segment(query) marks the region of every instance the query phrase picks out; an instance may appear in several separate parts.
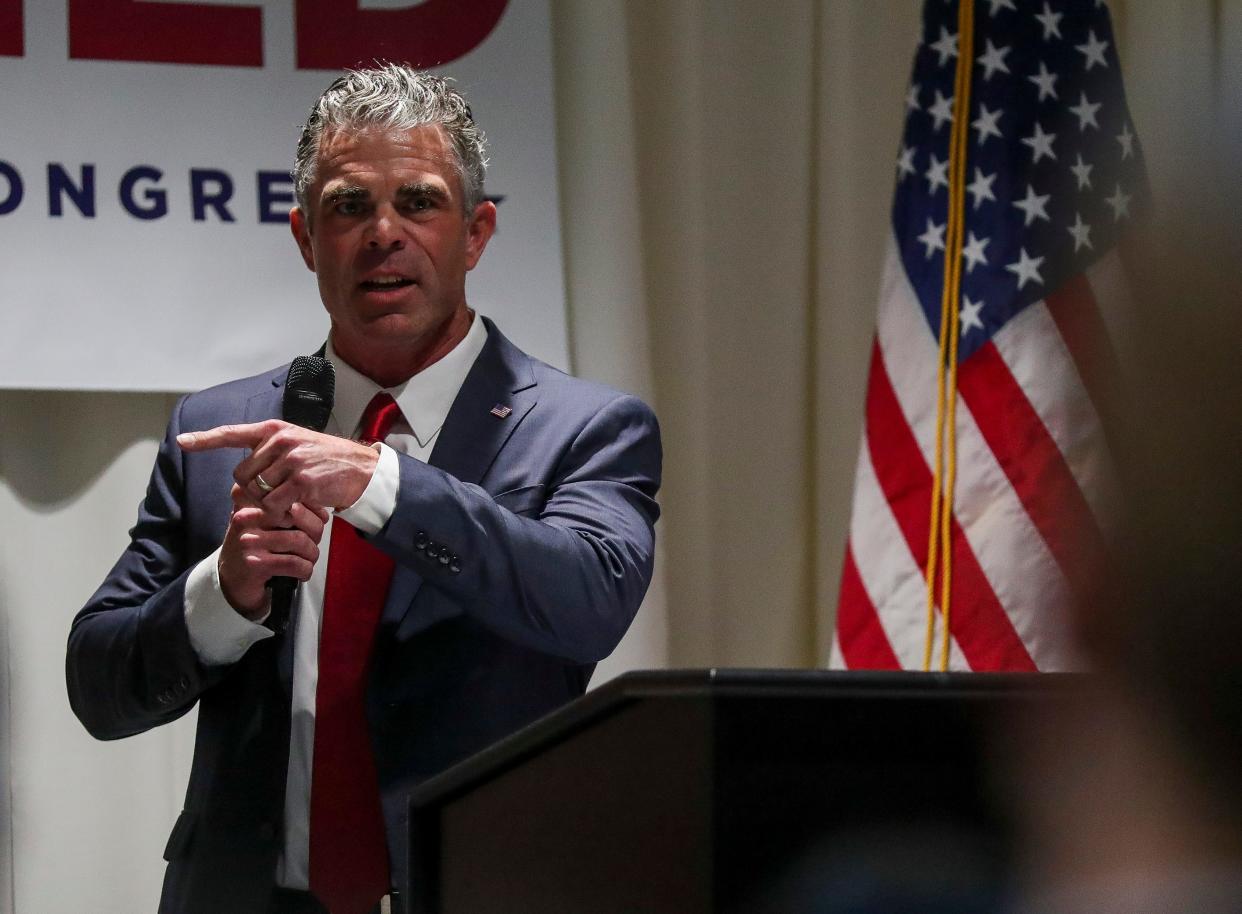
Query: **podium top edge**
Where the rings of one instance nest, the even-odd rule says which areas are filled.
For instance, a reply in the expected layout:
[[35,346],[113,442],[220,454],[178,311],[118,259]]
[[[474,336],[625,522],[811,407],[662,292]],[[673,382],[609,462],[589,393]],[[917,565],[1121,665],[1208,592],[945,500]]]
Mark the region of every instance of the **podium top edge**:
[[992,693],[997,690],[1030,689],[1041,691],[1086,681],[1088,677],[1080,673],[1017,673],[933,672],[802,669],[774,668],[706,668],[671,670],[643,670],[627,672],[600,686],[591,694],[624,692],[637,688],[645,690],[654,687],[667,692],[675,692],[686,689],[715,691],[724,689],[749,688],[771,691],[790,689],[830,690],[834,694],[855,688],[870,692],[892,689],[902,691],[931,689],[940,692]]
[[823,700],[865,698],[879,700],[921,696],[943,700],[985,699],[1002,695],[1012,697],[1048,695],[1069,691],[1089,681],[1085,674],[947,673],[730,668],[644,670],[625,673],[419,785],[410,794],[411,811],[442,802],[504,769],[516,765],[543,749],[635,702],[654,699],[809,698]]

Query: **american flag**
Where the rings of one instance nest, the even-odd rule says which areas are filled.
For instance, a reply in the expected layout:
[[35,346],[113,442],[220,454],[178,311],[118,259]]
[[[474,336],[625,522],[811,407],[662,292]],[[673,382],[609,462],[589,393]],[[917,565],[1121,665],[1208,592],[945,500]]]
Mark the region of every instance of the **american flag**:
[[[980,0],[962,11],[958,0],[927,0],[897,164],[891,238],[882,286],[831,665],[844,668],[923,669],[935,644],[934,668],[1023,671],[1072,669],[1079,666],[1067,623],[1070,613],[1090,610],[1108,556],[1116,487],[1103,419],[1117,375],[1116,355],[1126,294],[1116,243],[1147,200],[1142,154],[1126,104],[1108,9],[1093,0]],[[942,298],[957,326],[956,378],[940,348]],[[945,539],[933,537],[933,493],[938,464],[948,513]],[[945,297],[947,251],[960,250],[960,298]],[[950,219],[952,191],[959,193],[957,245]],[[950,559],[949,600],[943,600],[945,542]],[[964,116],[959,143],[951,143],[956,118]],[[951,148],[965,149],[965,163],[952,161]],[[946,601],[949,639],[943,638]]]

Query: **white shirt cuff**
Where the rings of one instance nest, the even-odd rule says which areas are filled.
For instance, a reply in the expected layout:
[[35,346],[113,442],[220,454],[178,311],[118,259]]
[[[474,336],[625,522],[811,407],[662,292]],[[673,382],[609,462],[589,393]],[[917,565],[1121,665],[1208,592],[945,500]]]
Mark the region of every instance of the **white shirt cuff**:
[[355,503],[336,512],[338,516],[365,534],[373,535],[379,532],[389,520],[396,508],[400,477],[400,469],[396,451],[381,442],[378,446],[379,459],[369,483]]
[[223,594],[218,575],[219,548],[194,567],[187,576],[185,590],[185,617],[191,645],[204,665],[224,665],[233,663],[240,659],[251,645],[275,634],[260,623],[249,621],[232,607]]

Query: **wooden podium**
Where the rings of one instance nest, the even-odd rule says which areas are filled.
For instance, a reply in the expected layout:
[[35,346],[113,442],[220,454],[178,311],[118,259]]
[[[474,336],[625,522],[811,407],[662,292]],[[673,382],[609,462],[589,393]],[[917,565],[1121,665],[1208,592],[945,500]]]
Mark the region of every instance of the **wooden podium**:
[[628,673],[423,784],[410,798],[410,885],[403,888],[409,914],[698,914],[704,912],[966,911],[986,909],[1005,885],[1011,859],[1011,829],[991,787],[990,749],[998,720],[1067,693],[1064,677],[963,674],[907,674],[708,670]]

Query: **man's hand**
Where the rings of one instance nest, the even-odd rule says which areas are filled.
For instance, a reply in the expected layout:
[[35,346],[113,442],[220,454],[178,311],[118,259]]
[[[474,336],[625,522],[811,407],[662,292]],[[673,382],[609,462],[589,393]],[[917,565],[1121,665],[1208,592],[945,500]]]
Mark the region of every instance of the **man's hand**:
[[273,528],[268,514],[252,500],[242,487],[235,485],[232,491],[234,510],[221,548],[218,569],[221,588],[227,601],[243,616],[255,622],[267,612],[269,599],[265,584],[273,576],[286,576],[302,581],[308,580],[319,555],[318,545],[329,517],[328,512],[322,508],[312,510],[299,503],[292,505],[286,517],[287,523],[283,528]]
[[[184,433],[176,438],[180,448],[192,452],[227,447],[250,448],[252,453],[238,464],[234,472],[234,480],[266,514],[270,527],[288,525],[288,514],[294,504],[335,509],[348,507],[358,500],[371,478],[378,460],[377,450],[350,440],[316,432],[275,419],[258,423],[223,426],[200,432]],[[256,480],[260,473],[271,490],[267,492]]]

